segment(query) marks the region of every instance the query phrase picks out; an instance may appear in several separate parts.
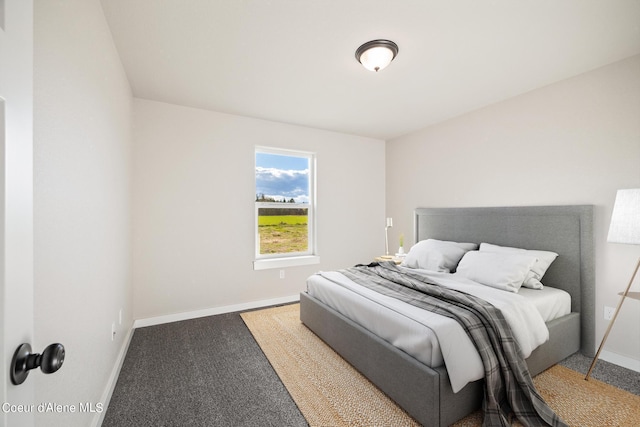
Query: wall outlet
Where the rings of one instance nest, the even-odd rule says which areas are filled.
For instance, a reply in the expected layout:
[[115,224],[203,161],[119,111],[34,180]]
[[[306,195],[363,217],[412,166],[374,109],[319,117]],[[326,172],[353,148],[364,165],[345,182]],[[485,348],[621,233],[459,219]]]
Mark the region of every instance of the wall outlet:
[[280,270],[279,275],[280,279],[284,279],[285,277],[285,270]]
[[611,320],[614,314],[615,308],[606,306],[604,308],[604,319],[607,320]]

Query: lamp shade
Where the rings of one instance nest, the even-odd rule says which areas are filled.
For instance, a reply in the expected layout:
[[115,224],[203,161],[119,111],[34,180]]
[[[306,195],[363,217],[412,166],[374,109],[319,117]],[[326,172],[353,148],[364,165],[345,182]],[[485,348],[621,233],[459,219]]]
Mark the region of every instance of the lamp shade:
[[638,189],[622,189],[617,191],[617,193],[614,206],[607,240],[610,242],[630,244],[640,244],[640,188]]
[[398,53],[398,47],[394,42],[387,40],[375,40],[362,44],[356,51],[356,59],[368,70],[377,72],[388,66]]

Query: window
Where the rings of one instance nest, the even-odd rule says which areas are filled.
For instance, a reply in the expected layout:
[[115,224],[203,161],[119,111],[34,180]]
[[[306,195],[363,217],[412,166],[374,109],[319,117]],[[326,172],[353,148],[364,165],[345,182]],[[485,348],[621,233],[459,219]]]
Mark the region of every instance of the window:
[[313,153],[258,147],[255,151],[255,210],[256,248],[254,268],[259,269],[314,263],[318,262],[315,249],[315,197],[314,193],[315,169],[315,157]]

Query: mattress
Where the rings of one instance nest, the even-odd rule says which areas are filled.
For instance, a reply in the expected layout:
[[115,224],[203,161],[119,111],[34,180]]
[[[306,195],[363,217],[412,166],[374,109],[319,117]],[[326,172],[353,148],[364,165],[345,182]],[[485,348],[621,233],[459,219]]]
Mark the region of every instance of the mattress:
[[[426,311],[390,297],[382,295],[351,282],[343,276],[339,279],[342,285],[337,285],[334,280],[327,279],[327,272],[322,275],[312,275],[307,281],[307,291],[312,296],[428,366],[434,368],[444,365],[443,350],[431,325],[444,321],[443,316]],[[524,298],[533,304],[546,323],[571,313],[571,297],[566,291],[547,286],[541,290],[521,288],[518,294],[514,294],[514,298]],[[428,273],[436,276],[441,281],[459,281],[455,274],[437,273]],[[452,334],[459,334],[461,329],[451,329]],[[488,288],[477,283],[478,287]],[[469,283],[469,279],[461,279]]]

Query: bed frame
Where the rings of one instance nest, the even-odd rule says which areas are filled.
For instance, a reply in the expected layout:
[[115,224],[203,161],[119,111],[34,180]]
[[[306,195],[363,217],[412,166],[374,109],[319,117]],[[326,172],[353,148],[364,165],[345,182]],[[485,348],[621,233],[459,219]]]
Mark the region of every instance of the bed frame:
[[[579,350],[587,356],[593,357],[595,346],[595,282],[593,236],[593,205],[574,206],[560,206],[464,208],[420,208],[415,210],[414,227],[416,242],[427,238],[476,243],[486,242],[504,246],[553,251],[560,254],[544,276],[543,283],[570,292],[572,299],[572,313],[547,323],[550,333],[550,340],[535,350],[526,361],[533,376]],[[445,367],[430,368],[309,295],[305,292],[301,294],[301,321],[384,392],[423,426],[448,426],[480,407],[483,396],[483,380],[478,380],[469,384],[457,393],[452,391]]]

